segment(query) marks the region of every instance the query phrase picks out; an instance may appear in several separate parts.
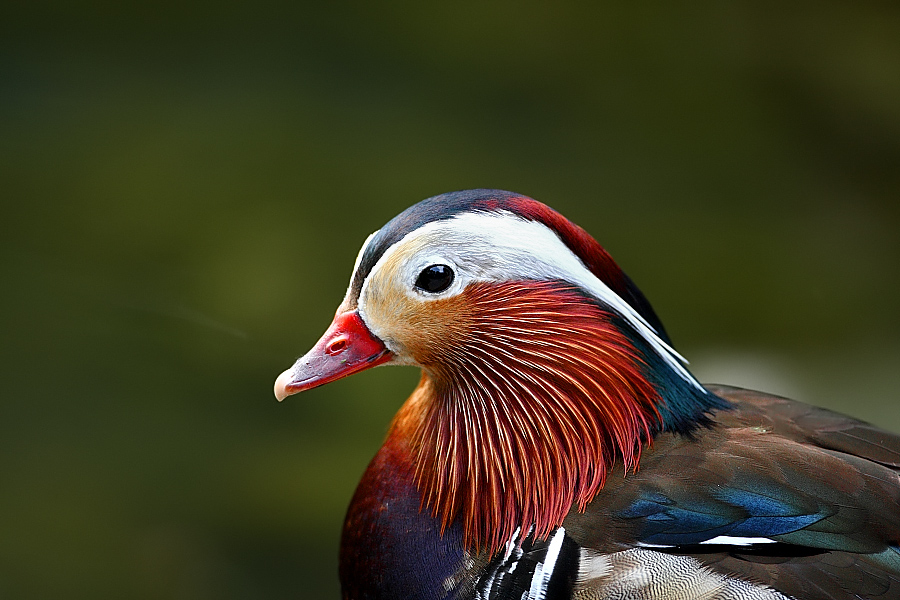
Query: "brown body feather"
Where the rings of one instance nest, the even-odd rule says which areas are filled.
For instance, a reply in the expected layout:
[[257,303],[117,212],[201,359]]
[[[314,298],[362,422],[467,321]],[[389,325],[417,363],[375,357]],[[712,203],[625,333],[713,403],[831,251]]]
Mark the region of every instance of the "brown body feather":
[[[602,554],[620,552],[641,538],[642,519],[622,519],[622,512],[645,493],[664,495],[674,505],[698,506],[708,502],[710,511],[732,511],[739,521],[744,510],[723,500],[720,490],[737,489],[769,494],[796,504],[798,515],[820,512],[822,519],[795,532],[770,537],[794,548],[781,556],[775,547],[766,555],[709,547],[707,552],[689,553],[709,570],[772,586],[794,598],[825,600],[848,600],[860,598],[900,598],[900,573],[896,569],[897,553],[889,547],[900,543],[900,436],[836,413],[772,395],[722,386],[708,386],[711,391],[731,402],[734,409],[713,414],[716,425],[693,438],[662,432],[642,457],[640,471],[626,476],[618,465],[601,494],[583,511],[573,509],[563,524],[578,544]],[[610,572],[611,580],[624,575],[620,572]]]

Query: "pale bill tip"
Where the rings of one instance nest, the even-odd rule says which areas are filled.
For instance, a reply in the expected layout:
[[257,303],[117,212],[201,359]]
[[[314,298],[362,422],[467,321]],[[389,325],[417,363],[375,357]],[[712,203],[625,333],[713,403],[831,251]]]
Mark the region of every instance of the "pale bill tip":
[[276,380],[274,386],[274,392],[276,399],[280,402],[284,400],[288,396],[292,394],[288,391],[287,386],[291,383],[293,374],[292,369],[288,369],[279,375]]

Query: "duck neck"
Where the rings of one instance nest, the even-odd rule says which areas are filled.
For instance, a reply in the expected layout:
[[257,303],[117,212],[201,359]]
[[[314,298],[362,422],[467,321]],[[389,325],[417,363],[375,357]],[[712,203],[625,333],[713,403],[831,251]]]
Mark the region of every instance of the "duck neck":
[[463,338],[452,343],[466,352],[449,352],[425,368],[420,383],[393,421],[390,436],[400,436],[409,447],[423,504],[446,528],[456,519],[461,519],[464,543],[470,549],[496,551],[508,540],[533,534],[537,538],[547,537],[574,507],[581,511],[596,496],[613,464],[621,460],[626,472],[637,468],[642,448],[662,430],[684,431],[701,423],[710,407],[705,391],[686,392],[687,382],[682,381],[672,404],[659,391],[669,378],[648,373],[653,367],[666,368],[652,363],[652,350],[638,346],[614,316],[563,283],[531,283],[512,294],[502,286],[473,287],[471,303],[479,308],[468,320]]

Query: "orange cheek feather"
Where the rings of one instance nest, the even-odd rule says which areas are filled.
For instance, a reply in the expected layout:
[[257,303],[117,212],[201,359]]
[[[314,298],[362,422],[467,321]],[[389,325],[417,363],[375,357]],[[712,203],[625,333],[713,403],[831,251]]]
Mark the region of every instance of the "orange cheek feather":
[[399,353],[404,354],[426,369],[436,366],[448,352],[462,340],[470,329],[472,309],[466,296],[462,294],[450,298],[421,301],[410,297],[376,280],[369,289],[387,289],[388,293],[370,294],[366,301],[366,317],[376,334]]

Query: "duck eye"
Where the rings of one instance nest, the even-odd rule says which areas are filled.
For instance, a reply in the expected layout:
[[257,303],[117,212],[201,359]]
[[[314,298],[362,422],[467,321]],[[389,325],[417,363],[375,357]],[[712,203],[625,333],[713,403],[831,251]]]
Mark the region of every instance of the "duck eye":
[[415,283],[415,287],[423,291],[431,293],[438,293],[447,289],[452,283],[454,279],[454,272],[449,266],[441,264],[436,264],[427,267],[421,271]]

